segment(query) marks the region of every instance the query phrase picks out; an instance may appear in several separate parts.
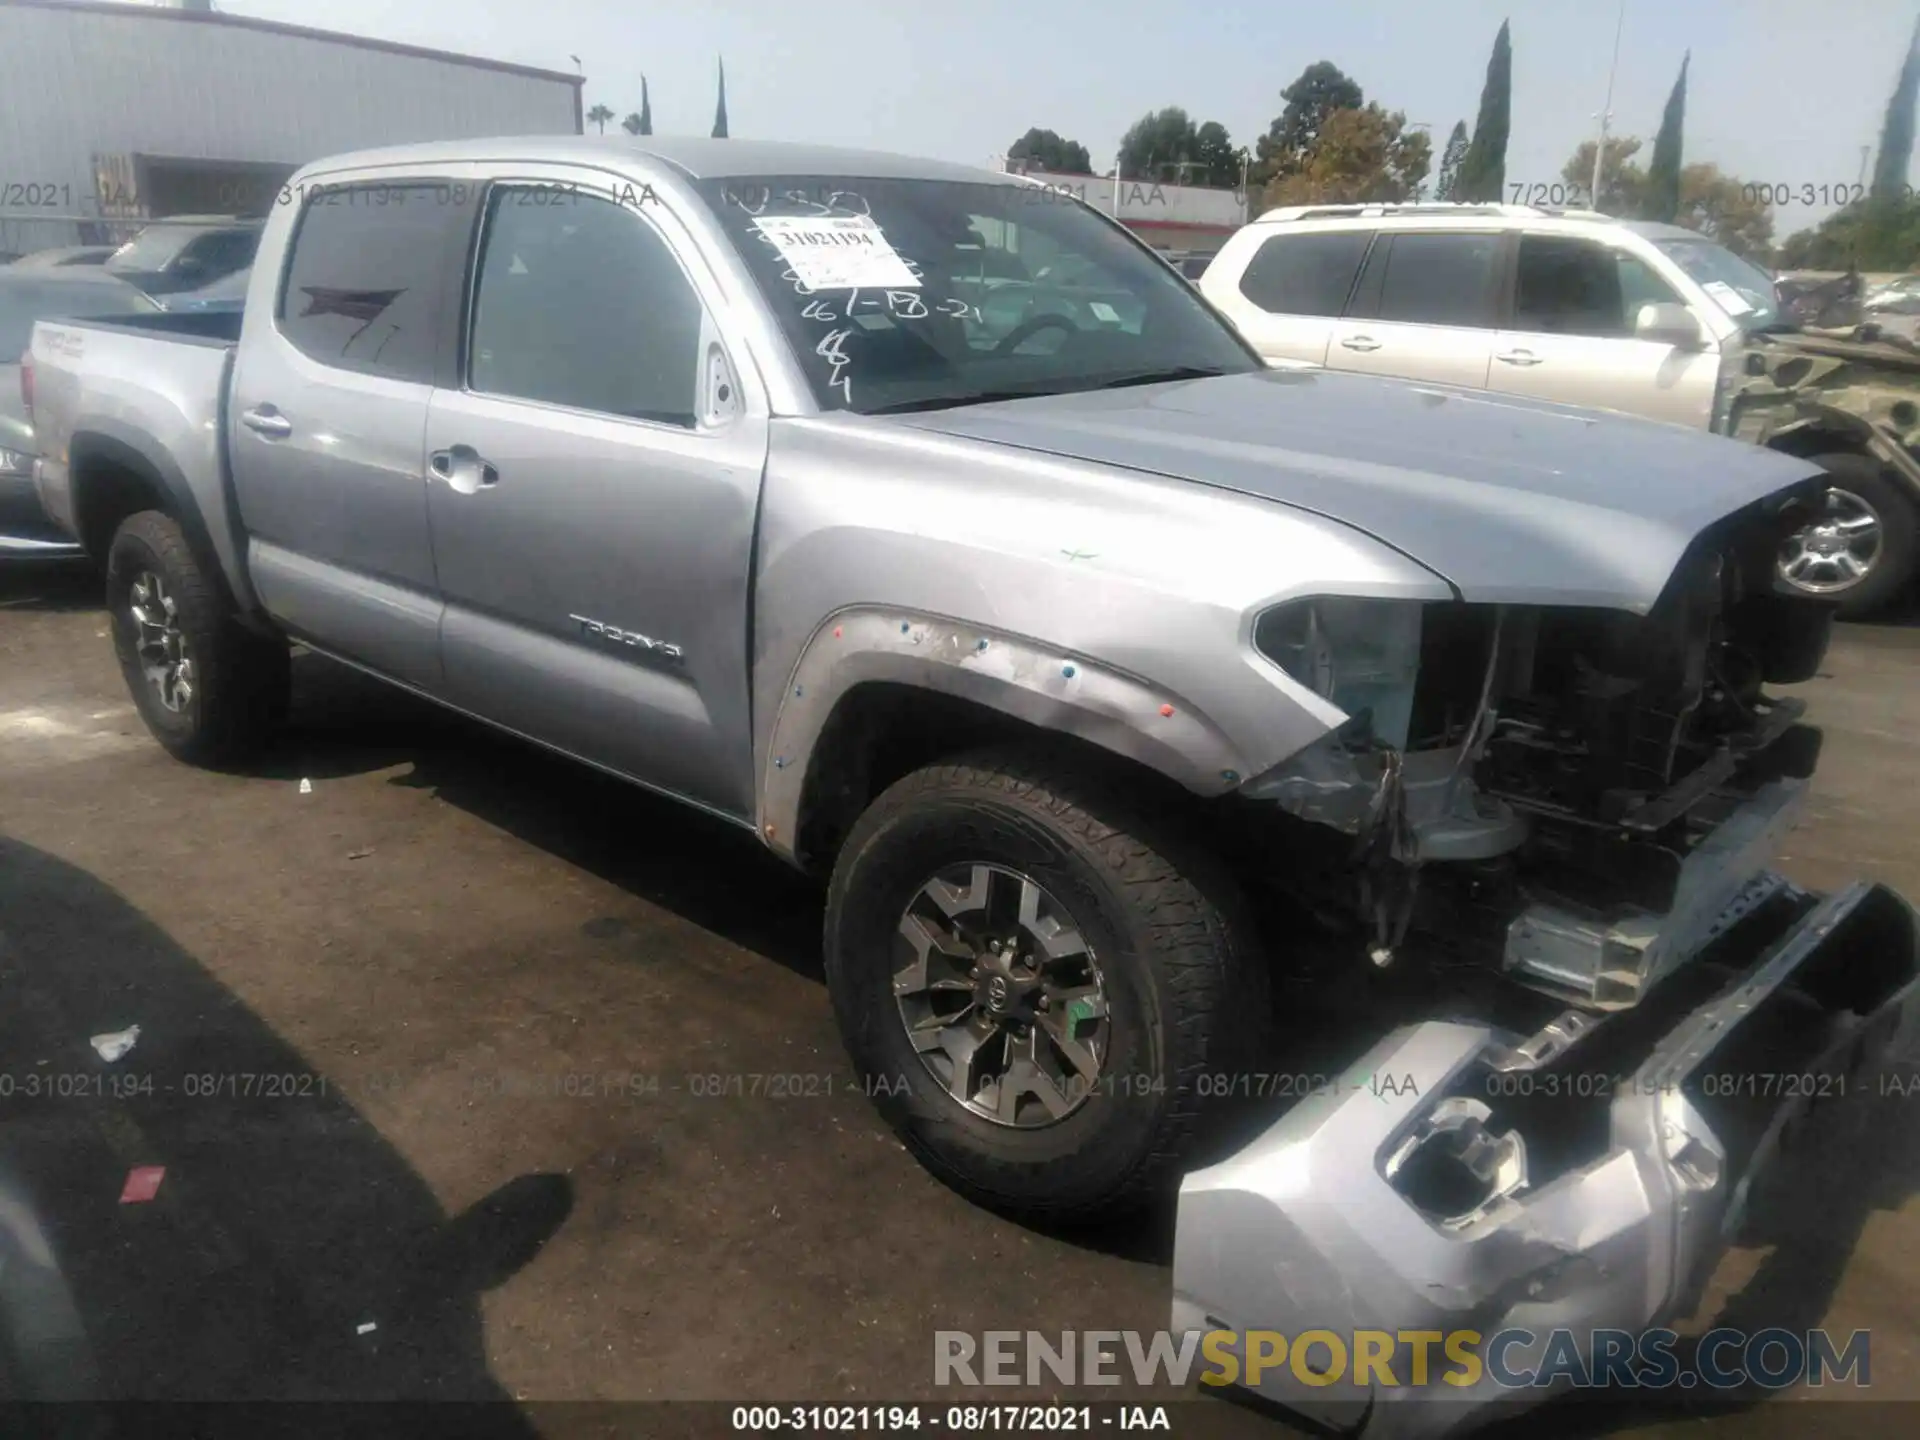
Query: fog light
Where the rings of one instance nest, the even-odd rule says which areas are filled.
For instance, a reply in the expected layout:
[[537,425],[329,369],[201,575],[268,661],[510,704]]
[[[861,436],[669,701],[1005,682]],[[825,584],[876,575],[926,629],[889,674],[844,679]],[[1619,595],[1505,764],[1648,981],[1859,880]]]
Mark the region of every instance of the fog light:
[[1485,1128],[1492,1110],[1478,1099],[1453,1097],[1438,1102],[1390,1152],[1382,1168],[1385,1177],[1395,1190],[1431,1219],[1448,1228],[1463,1228],[1482,1218],[1496,1204],[1524,1187],[1528,1176],[1525,1143],[1516,1130],[1497,1135]]

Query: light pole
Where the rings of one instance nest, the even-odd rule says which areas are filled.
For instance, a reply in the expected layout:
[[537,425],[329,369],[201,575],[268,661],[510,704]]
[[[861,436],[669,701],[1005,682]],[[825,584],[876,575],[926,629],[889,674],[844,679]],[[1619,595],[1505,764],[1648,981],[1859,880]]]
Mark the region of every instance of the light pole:
[[1859,178],[1859,184],[1864,187],[1867,178],[1872,147],[1870,144],[1864,144],[1860,147],[1861,153],[1861,162]]
[[1611,100],[1614,87],[1621,33],[1623,29],[1626,0],[1620,0],[1612,58],[1609,69],[1605,103],[1599,117],[1599,132],[1596,148],[1590,192],[1590,202],[1595,209],[1599,209],[1602,167],[1611,115]]
[[1116,152],[1116,159],[1114,167],[1114,180],[1112,200],[1112,216],[1117,221],[1119,216],[1122,161],[1124,157],[1124,151]]

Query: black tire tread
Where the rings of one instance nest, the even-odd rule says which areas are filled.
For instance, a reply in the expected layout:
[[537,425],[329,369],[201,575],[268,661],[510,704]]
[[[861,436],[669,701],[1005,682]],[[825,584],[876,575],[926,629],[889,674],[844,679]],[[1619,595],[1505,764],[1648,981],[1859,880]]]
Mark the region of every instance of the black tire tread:
[[[216,767],[254,754],[285,715],[290,684],[290,654],[285,643],[249,632],[236,621],[218,584],[203,570],[178,522],[162,511],[141,511],[130,516],[116,530],[109,552],[109,585],[115,575],[115,559],[124,539],[131,538],[148,547],[165,572],[193,652],[198,724],[189,736],[171,735],[149,724],[162,745],[179,759]],[[147,700],[136,685],[136,700],[145,715]]]
[[[1095,1210],[985,1195],[999,1208],[1039,1218],[1097,1219],[1138,1209],[1176,1189],[1181,1172],[1201,1149],[1210,1104],[1197,1093],[1200,1075],[1236,1071],[1254,1062],[1267,1032],[1270,1004],[1266,970],[1252,950],[1253,930],[1237,887],[1176,810],[1177,801],[1138,775],[1044,742],[1019,742],[950,758],[916,771],[891,786],[869,805],[848,837],[842,856],[856,855],[889,817],[930,797],[973,791],[983,798],[1037,811],[1047,824],[1076,841],[1103,864],[1152,934],[1152,961],[1161,969],[1174,1004],[1168,1019],[1170,1055],[1179,1057],[1169,1074],[1153,1148]],[[938,1174],[953,1179],[942,1160],[904,1132],[904,1141]]]

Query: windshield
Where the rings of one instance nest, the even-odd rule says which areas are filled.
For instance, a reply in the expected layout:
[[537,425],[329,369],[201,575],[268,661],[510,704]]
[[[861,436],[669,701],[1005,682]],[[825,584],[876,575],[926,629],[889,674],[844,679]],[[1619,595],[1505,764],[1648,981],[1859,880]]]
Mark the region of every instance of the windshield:
[[1703,239],[1656,239],[1655,245],[1698,283],[1722,310],[1746,329],[1771,328],[1781,323],[1772,277],[1765,271],[1738,256],[1717,242]]
[[820,405],[863,413],[944,406],[992,398],[1070,392],[1155,379],[1256,371],[1261,362],[1166,264],[1077,201],[1037,187],[969,182],[782,176],[708,181],[700,187],[778,318]]
[[33,324],[39,319],[91,318],[157,311],[158,306],[141,292],[119,283],[64,281],[56,279],[17,280],[9,277],[0,281],[0,363],[12,363],[28,348]]

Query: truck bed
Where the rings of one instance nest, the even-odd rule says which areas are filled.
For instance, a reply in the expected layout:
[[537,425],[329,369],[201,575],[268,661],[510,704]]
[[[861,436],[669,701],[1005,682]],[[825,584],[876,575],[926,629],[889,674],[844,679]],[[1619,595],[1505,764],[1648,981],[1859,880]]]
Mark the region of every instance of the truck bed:
[[75,454],[109,451],[118,463],[150,474],[166,487],[171,501],[203,523],[222,570],[244,606],[250,599],[240,560],[245,551],[226,469],[228,379],[242,318],[238,313],[162,314],[95,321],[40,321],[34,327],[30,350],[34,370],[32,419],[40,453],[38,480],[42,500],[51,518],[98,554],[109,537],[89,533],[86,515],[76,515],[68,479]]

